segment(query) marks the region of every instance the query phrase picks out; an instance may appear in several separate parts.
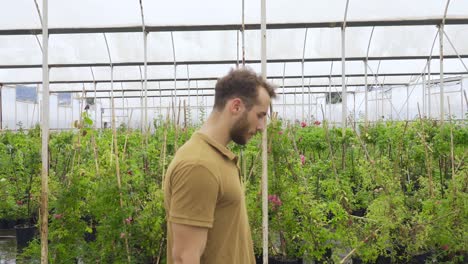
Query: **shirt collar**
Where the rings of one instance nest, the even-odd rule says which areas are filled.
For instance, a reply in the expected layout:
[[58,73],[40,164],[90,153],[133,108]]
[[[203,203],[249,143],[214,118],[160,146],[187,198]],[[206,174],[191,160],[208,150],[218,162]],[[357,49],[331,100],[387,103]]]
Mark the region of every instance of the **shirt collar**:
[[235,161],[233,162],[237,162],[237,156],[225,146],[219,143],[205,134],[202,133],[198,131],[193,134],[195,136],[197,136],[213,147],[217,150],[223,155],[227,157],[229,159]]

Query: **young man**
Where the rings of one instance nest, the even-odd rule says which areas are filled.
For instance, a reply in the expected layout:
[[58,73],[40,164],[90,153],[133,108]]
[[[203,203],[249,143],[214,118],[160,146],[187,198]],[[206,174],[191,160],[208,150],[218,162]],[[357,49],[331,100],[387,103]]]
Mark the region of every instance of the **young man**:
[[230,70],[228,75],[218,80],[215,89],[215,101],[213,111],[200,130],[194,133],[189,141],[180,148],[169,166],[164,183],[166,216],[168,229],[167,250],[168,264],[186,264],[190,263],[215,264],[254,264],[255,260],[244,195],[241,185],[240,171],[237,165],[237,157],[226,146],[232,141],[245,146],[249,139],[266,126],[267,112],[271,101],[276,95],[272,86],[252,71],[247,69]]

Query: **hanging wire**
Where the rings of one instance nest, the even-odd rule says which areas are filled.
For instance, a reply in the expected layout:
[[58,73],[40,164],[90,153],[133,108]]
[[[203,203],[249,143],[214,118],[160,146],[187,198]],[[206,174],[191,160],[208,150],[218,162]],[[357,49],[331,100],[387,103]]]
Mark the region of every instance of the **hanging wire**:
[[242,24],[241,28],[242,42],[242,66],[245,67],[245,5],[244,0],[242,0]]
[[457,50],[453,44],[449,37],[445,31],[445,29],[443,32],[446,37],[447,40],[456,54],[463,66],[464,67],[466,72],[468,73],[468,68],[459,54]]
[[283,70],[282,85],[283,101],[283,113],[285,120],[286,118],[286,110],[285,112],[286,103],[285,86],[284,88],[285,84],[285,76],[286,68],[286,64],[284,61],[283,66]]
[[440,121],[443,122],[444,120],[444,59],[443,55],[444,53],[443,42],[444,30],[445,22],[450,2],[450,0],[447,0],[447,1],[444,13],[442,20],[442,22],[439,26],[439,37],[440,45],[439,43],[440,51],[440,83],[439,81],[440,87]]
[[35,5],[38,16],[40,21],[41,27],[43,26],[43,22],[39,6],[37,0],[34,0]]
[[341,34],[342,32],[342,122],[341,120],[342,128],[342,134],[344,137],[345,133],[346,124],[347,104],[347,99],[345,79],[346,69],[346,64],[345,57],[346,59],[345,47],[345,43],[346,43],[345,39],[346,33],[345,35],[346,30],[347,16],[349,4],[349,0],[347,0],[344,15],[343,24]]
[[332,107],[331,98],[331,83],[333,82],[331,82],[333,67],[333,63],[335,62],[331,61],[331,63],[329,75],[329,120],[327,121],[331,122],[332,119],[331,114],[331,105]]
[[[146,134],[148,123],[148,107],[147,103],[148,99],[147,90],[147,40],[148,32],[146,32],[146,26],[144,16],[144,10],[142,0],[139,0],[140,9],[142,22],[142,29],[144,44],[144,77],[142,85],[143,85],[144,95],[144,128],[143,128]],[[147,137],[145,137],[146,142],[147,141]]]
[[[304,41],[303,48],[302,60],[301,67],[301,77],[302,95],[302,120],[300,121],[305,121],[304,112],[304,100],[305,95],[304,86],[304,63],[306,47],[307,38],[308,28],[306,28],[305,31]],[[310,84],[309,87],[309,108],[308,106],[309,111],[308,115],[310,116]]]
[[365,99],[364,97],[365,103],[365,121],[367,126],[368,118],[368,73],[367,75],[368,60],[371,44],[375,27],[376,26],[372,27],[371,33],[369,39],[366,55],[366,58],[364,62],[365,72]]
[[[177,105],[177,87],[177,70],[176,55],[174,42],[173,33],[171,30],[171,40],[173,53],[174,69],[174,88],[173,99],[174,113],[174,118],[175,116],[175,109]],[[174,120],[175,122],[175,117]]]
[[[436,41],[439,34],[438,30],[434,38],[429,57],[428,61],[426,63],[422,72],[418,77],[415,82],[416,83],[419,81],[423,74],[425,74],[426,70],[429,66],[430,62],[431,63],[433,51],[435,44]],[[397,113],[398,117],[400,116],[401,111],[402,111],[404,106],[408,103],[408,98],[406,98],[405,103],[404,101],[403,105]],[[415,87],[414,86],[411,90],[411,91],[409,94],[410,96],[413,92]],[[428,86],[429,95],[430,97],[430,91]],[[429,74],[429,83],[430,81],[430,72]],[[428,105],[428,108],[430,108],[430,105]]]

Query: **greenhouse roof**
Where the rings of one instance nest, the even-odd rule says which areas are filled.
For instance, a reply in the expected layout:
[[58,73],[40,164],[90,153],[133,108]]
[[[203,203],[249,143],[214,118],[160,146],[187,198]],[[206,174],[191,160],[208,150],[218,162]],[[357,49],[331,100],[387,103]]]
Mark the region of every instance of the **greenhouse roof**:
[[[143,79],[145,31],[147,38],[147,78],[151,83],[162,82],[162,88],[176,87],[180,89],[196,88],[195,81],[200,88],[214,87],[215,80],[237,65],[244,63],[255,70],[260,71],[261,48],[260,15],[260,1],[217,1],[213,0],[195,1],[149,1],[145,0],[79,1],[49,0],[49,59],[51,91],[82,91],[81,84],[99,83],[97,89],[107,92],[113,65],[114,82],[134,83],[135,87],[125,87],[129,89],[141,89],[139,82]],[[276,1],[267,1],[267,77],[281,87],[304,85],[317,88],[329,85],[342,85],[341,51],[342,27],[346,30],[345,48],[347,85],[364,85],[366,68],[364,62],[368,62],[369,82],[392,84],[409,84],[418,80],[418,76],[430,70],[431,75],[439,74],[440,69],[439,26],[443,24],[444,74],[459,75],[468,74],[468,0],[403,1],[368,0],[352,1],[340,0],[318,1]],[[42,80],[42,29],[41,22],[42,0],[1,1],[0,8],[4,13],[0,18],[0,84],[40,84]],[[86,85],[86,91],[94,91],[93,87]]]

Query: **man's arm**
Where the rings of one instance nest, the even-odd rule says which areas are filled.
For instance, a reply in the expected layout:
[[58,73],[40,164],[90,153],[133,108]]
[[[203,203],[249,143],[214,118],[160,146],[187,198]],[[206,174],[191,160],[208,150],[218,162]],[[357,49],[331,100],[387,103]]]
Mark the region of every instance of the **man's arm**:
[[171,223],[172,227],[172,237],[173,239],[172,256],[174,264],[200,264],[200,258],[204,251],[207,240],[208,228],[202,227],[198,227],[186,225],[181,224]]

